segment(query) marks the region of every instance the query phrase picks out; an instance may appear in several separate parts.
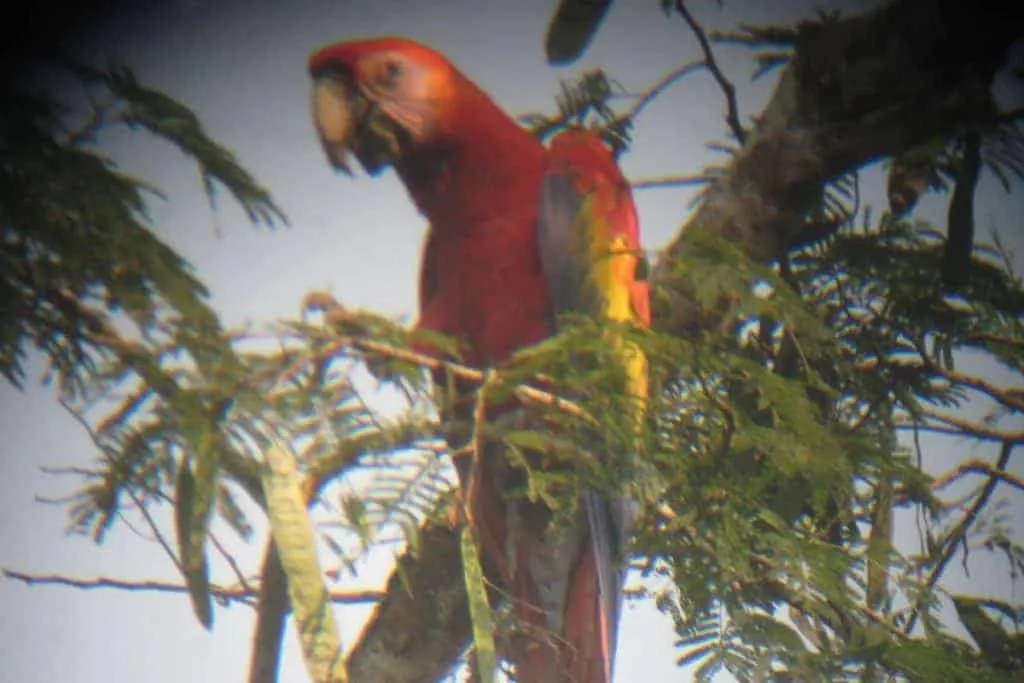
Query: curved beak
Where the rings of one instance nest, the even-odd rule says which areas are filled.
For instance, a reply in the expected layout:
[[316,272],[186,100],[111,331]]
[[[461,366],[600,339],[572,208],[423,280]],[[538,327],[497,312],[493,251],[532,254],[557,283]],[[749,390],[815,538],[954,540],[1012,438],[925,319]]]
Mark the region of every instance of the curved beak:
[[323,147],[332,166],[351,176],[350,153],[370,175],[375,175],[383,168],[400,158],[411,142],[408,132],[386,114],[383,108],[373,101],[342,71],[328,71],[314,76],[313,110],[316,127]]
[[315,77],[314,82],[313,105],[314,122],[323,147],[332,166],[348,175],[353,175],[347,158],[353,145],[358,116],[357,91],[344,75],[334,72],[328,72]]

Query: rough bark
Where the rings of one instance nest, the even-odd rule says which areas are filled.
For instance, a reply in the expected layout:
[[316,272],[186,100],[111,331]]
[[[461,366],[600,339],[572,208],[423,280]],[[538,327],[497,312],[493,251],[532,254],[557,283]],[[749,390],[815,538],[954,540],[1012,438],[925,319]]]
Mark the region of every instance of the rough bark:
[[[806,212],[819,201],[822,183],[871,161],[891,155],[937,137],[954,135],[967,124],[982,121],[994,115],[988,89],[1011,44],[1024,34],[1024,4],[1006,5],[988,0],[907,0],[893,2],[870,14],[828,23],[802,25],[794,59],[785,70],[753,133],[669,247],[653,276],[661,294],[655,302],[656,327],[683,334],[715,323],[694,301],[685,275],[672,267],[689,243],[703,233],[726,239],[756,261],[770,263],[794,244],[810,238]],[[466,646],[470,633],[455,531],[442,526],[426,530],[419,556],[401,558],[399,571],[389,582],[389,597],[376,613],[352,657],[352,680],[406,683],[436,681],[448,671]]]
[[375,615],[349,660],[349,673],[351,681],[379,681],[411,683],[432,683],[441,679],[453,666],[469,643],[471,626],[461,563],[458,530],[447,525],[430,524],[421,530],[418,555],[407,554],[399,560],[398,568],[389,580],[386,599],[380,604]]
[[994,113],[990,93],[992,78],[1004,62],[1008,47],[1024,33],[1024,6],[1008,9],[996,2],[918,1],[893,2],[870,14],[832,23],[802,25],[794,58],[783,74],[752,135],[665,252],[653,275],[661,296],[655,299],[655,326],[664,331],[686,332],[715,324],[693,303],[685,274],[673,273],[673,263],[701,233],[723,238],[757,261],[770,263],[798,242],[822,237],[821,226],[804,218],[819,203],[822,184],[852,169],[942,136],[954,135],[968,124],[992,119]]

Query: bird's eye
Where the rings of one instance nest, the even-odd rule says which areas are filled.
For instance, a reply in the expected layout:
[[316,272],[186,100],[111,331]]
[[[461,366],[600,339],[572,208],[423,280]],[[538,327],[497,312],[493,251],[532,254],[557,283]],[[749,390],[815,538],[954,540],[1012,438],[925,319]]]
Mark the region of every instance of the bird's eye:
[[389,60],[384,64],[383,71],[382,84],[387,88],[392,88],[396,86],[402,71],[402,66],[400,62],[396,60]]

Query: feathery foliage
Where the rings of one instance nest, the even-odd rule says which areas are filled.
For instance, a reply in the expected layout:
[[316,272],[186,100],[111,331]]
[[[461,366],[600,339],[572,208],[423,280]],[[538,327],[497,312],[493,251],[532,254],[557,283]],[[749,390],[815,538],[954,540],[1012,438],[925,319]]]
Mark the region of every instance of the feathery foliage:
[[159,333],[173,316],[197,328],[216,327],[216,319],[206,303],[207,292],[188,264],[150,231],[146,201],[163,196],[143,181],[122,173],[94,147],[98,132],[113,126],[141,126],[176,145],[200,165],[203,183],[211,197],[216,183],[222,184],[254,220],[271,225],[285,219],[266,191],[237,162],[231,153],[207,136],[193,113],[170,97],[139,84],[129,69],[100,70],[71,63],[67,65],[94,99],[93,110],[85,123],[72,129],[73,110],[46,93],[23,82],[15,82],[0,114],[0,147],[6,160],[0,171],[0,265],[0,372],[17,386],[23,382],[26,345],[31,344],[45,353],[63,391],[79,391],[84,374],[94,367],[95,355],[106,353],[106,338],[114,334],[109,314],[123,314],[144,334]]
[[[559,337],[522,352],[495,377],[486,399],[504,406],[538,384],[572,403],[527,399],[517,417],[471,426],[506,449],[510,466],[526,472],[522,495],[547,503],[557,520],[573,515],[581,487],[618,492],[625,483],[641,509],[630,558],[637,579],[634,597],[653,600],[675,625],[679,664],[694,665],[700,681],[726,670],[739,680],[1010,681],[1024,662],[1021,607],[983,596],[945,593],[941,581],[951,562],[986,552],[1005,559],[1010,580],[1024,570],[1024,547],[997,494],[1024,486],[1008,465],[1023,436],[1024,397],[1024,287],[997,235],[969,240],[963,271],[954,284],[940,277],[956,223],[932,225],[917,215],[918,200],[928,192],[975,193],[968,172],[973,134],[981,163],[1010,191],[1024,175],[1024,147],[1019,118],[997,119],[908,150],[888,160],[888,209],[876,216],[861,195],[858,167],[814,187],[814,207],[799,218],[804,239],[774,264],[754,262],[734,243],[696,230],[676,268],[706,323],[686,334],[613,330],[648,354],[654,389],[640,434],[601,329],[593,320],[570,320]],[[164,138],[197,161],[208,196],[223,185],[256,223],[283,219],[269,196],[181,103],[138,83],[128,70],[75,67],[74,73],[112,98],[81,130],[66,130],[62,108],[42,96],[21,92],[0,115],[0,148],[11,162],[0,166],[0,369],[11,382],[22,383],[27,344],[45,353],[74,413],[89,427],[100,455],[71,506],[72,527],[99,540],[123,517],[173,505],[178,547],[164,546],[184,579],[200,623],[213,624],[211,586],[223,567],[209,556],[221,524],[249,540],[273,487],[260,478],[270,463],[254,436],[271,434],[294,455],[289,504],[305,506],[318,546],[304,542],[305,561],[285,568],[325,604],[326,576],[355,575],[368,552],[401,544],[417,556],[423,522],[441,524],[453,505],[450,451],[439,437],[467,426],[437,423],[455,383],[480,383],[484,373],[409,352],[415,335],[372,313],[348,311],[321,293],[307,299],[302,318],[254,330],[223,330],[207,304],[202,284],[185,262],[147,229],[146,200],[156,190],[120,173],[90,145],[100,125],[130,125]],[[523,123],[542,139],[569,125],[597,129],[618,153],[627,150],[640,106],[615,109],[625,92],[597,70],[561,88],[555,116],[524,116]],[[719,38],[770,50],[756,57],[758,77],[787,62],[833,15],[795,27],[748,28]],[[475,573],[466,577],[485,668],[501,655],[507,623],[490,617],[485,597],[497,600],[496,618],[508,612],[499,589],[488,593]],[[997,447],[994,459],[973,459],[937,473],[920,434]],[[894,520],[914,517],[922,530],[920,551],[896,546]],[[404,400],[397,414],[383,414],[373,396],[379,391]],[[328,629],[311,628],[307,643],[328,642],[331,667],[338,651]],[[996,364],[1007,378],[997,383],[963,359]],[[423,367],[452,380],[430,390]],[[429,339],[431,345],[457,358],[451,341]],[[721,182],[723,169],[711,169],[701,181]]]

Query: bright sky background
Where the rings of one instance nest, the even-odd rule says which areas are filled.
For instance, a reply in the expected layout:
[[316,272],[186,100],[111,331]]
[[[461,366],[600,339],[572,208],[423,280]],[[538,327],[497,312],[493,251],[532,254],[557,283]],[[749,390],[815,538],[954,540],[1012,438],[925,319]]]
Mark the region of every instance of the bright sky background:
[[[236,151],[241,163],[269,188],[292,222],[290,229],[251,229],[240,209],[224,195],[215,214],[206,202],[195,170],[177,151],[140,133],[119,132],[105,137],[105,148],[123,168],[162,188],[170,200],[151,205],[155,230],[191,261],[212,292],[214,304],[228,325],[297,316],[302,297],[312,289],[330,289],[344,304],[412,319],[415,313],[415,284],[424,224],[391,171],[377,179],[340,177],[329,168],[311,127],[306,59],[315,48],[343,39],[389,34],[411,36],[440,50],[510,112],[551,111],[558,81],[599,65],[631,91],[642,91],[673,67],[700,57],[696,42],[680,18],[666,19],[656,0],[618,1],[591,50],[569,69],[551,69],[544,61],[542,40],[555,0],[489,1],[343,0],[182,0],[171,3],[139,3],[139,10],[102,21],[76,44],[76,53],[98,64],[123,63],[132,67],[143,82],[166,91],[194,109],[213,137]],[[185,597],[30,587],[0,580],[0,680],[24,683],[60,681],[242,681],[247,676],[253,612],[243,607],[217,609],[213,633],[201,630]],[[0,456],[6,467],[0,483],[0,567],[43,574],[174,580],[174,570],[156,545],[120,525],[100,548],[84,537],[65,537],[64,507],[41,505],[33,497],[69,494],[75,481],[41,473],[41,466],[86,465],[95,455],[89,440],[46,390],[33,387],[22,393],[0,383]],[[634,149],[622,162],[630,179],[696,172],[722,157],[703,148],[705,142],[725,139],[722,95],[707,73],[695,74],[660,99],[639,119]],[[617,682],[686,680],[673,663],[671,625],[650,606],[629,605],[622,624]],[[788,22],[812,13],[812,2],[727,0],[723,10],[710,0],[690,3],[706,28],[732,28],[738,23]],[[689,190],[648,190],[637,194],[645,248],[655,251],[665,245],[688,213]],[[1024,212],[1024,193],[1007,197],[985,177],[978,205],[979,233],[1012,221],[1019,265],[1024,250],[1018,219]],[[725,71],[737,85],[742,116],[756,114],[772,90],[774,76],[750,85],[751,64],[747,50],[722,46],[717,51]],[[1019,600],[1021,592],[987,577],[997,566],[973,555],[971,575],[954,582]],[[990,454],[967,443],[946,443],[933,457],[935,467],[969,455]],[[307,680],[291,633],[282,681]],[[386,567],[378,562],[353,585],[376,588],[386,579]],[[874,173],[862,187],[879,207],[881,179]],[[233,546],[254,567],[262,548]],[[825,2],[852,12],[875,5],[871,2]],[[347,642],[358,623],[349,611],[343,612]],[[900,538],[915,539],[912,525],[903,524]],[[927,207],[942,216],[942,200],[929,200]]]

